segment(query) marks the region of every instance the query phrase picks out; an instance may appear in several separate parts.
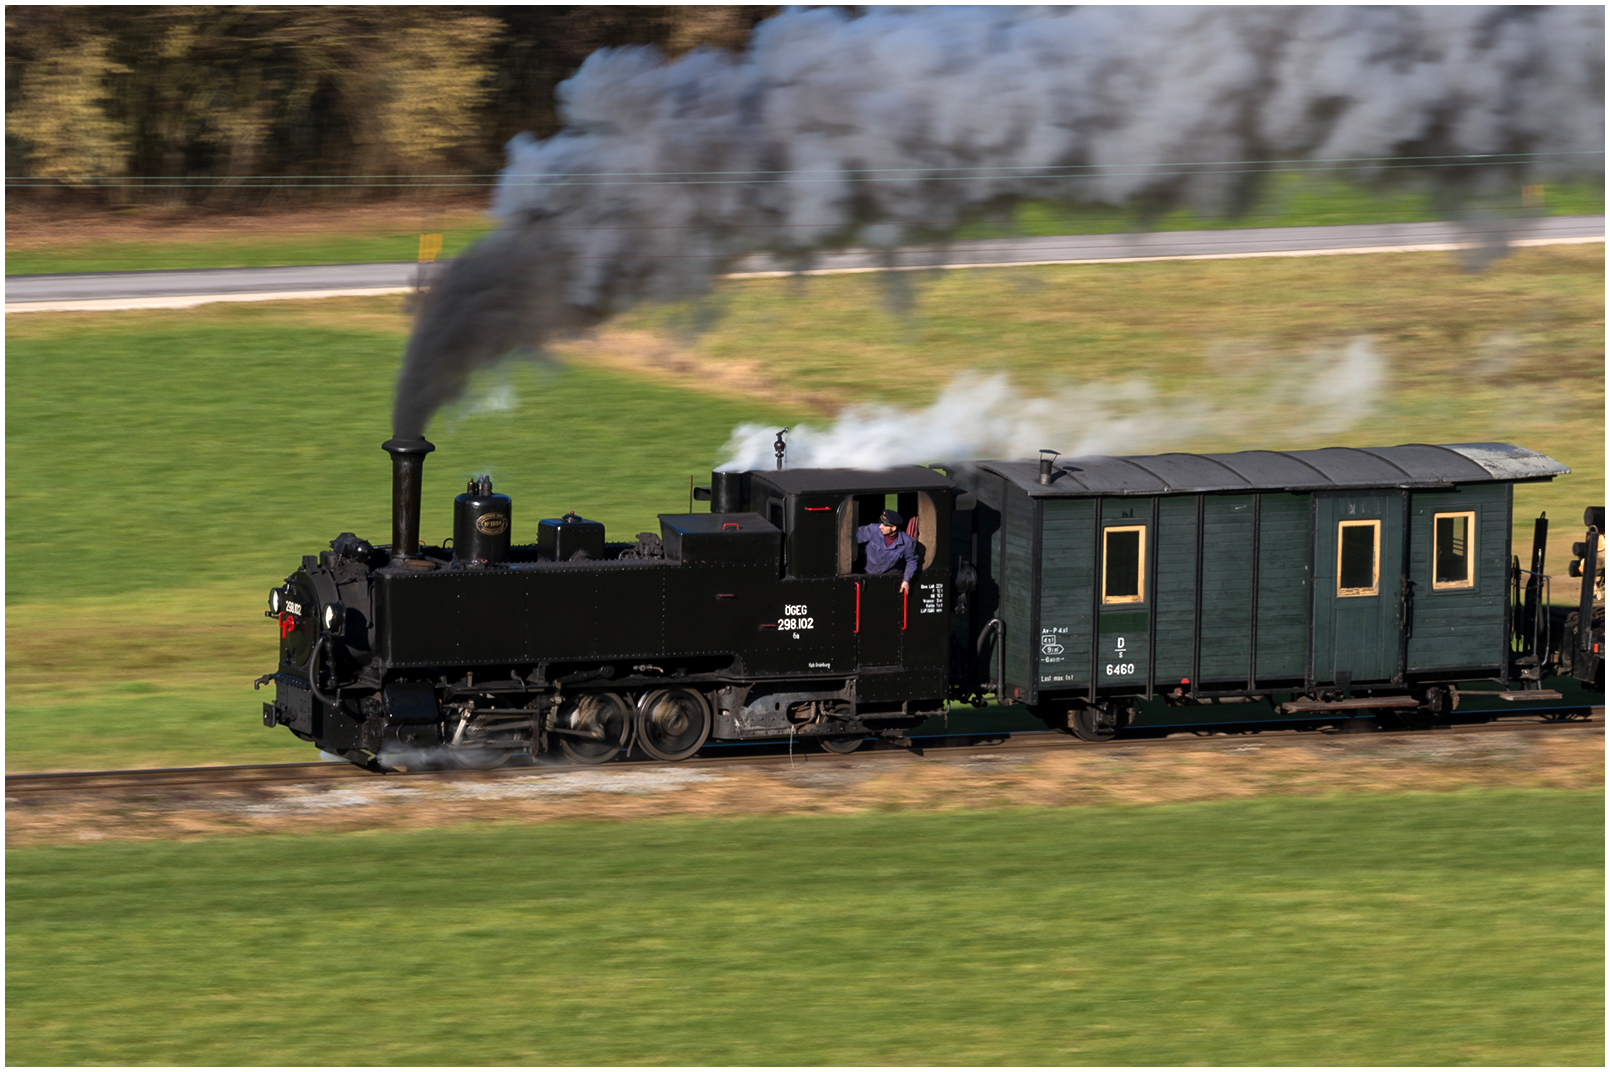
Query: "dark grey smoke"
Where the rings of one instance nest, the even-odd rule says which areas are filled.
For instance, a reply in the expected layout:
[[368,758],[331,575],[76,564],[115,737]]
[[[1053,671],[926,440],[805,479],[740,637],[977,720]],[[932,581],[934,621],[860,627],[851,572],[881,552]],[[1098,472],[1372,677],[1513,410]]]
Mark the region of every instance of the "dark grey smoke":
[[411,336],[397,384],[393,426],[403,436],[422,435],[431,416],[444,403],[458,397],[472,372],[522,349],[537,349],[548,339],[576,333],[598,324],[608,314],[590,304],[565,301],[566,285],[574,273],[575,255],[552,230],[552,220],[539,210],[525,213],[519,222],[507,224],[479,243],[471,253],[455,259],[429,288]]
[[394,420],[397,435],[420,434],[437,407],[459,395],[473,371],[593,325],[639,301],[697,295],[735,258],[761,249],[807,261],[812,250],[847,241],[881,248],[947,233],[967,214],[1036,199],[1193,206],[1211,212],[1250,206],[1269,171],[1301,166],[1363,181],[1417,179],[1439,192],[1449,206],[1520,183],[1603,173],[1603,9],[1596,7],[1171,8],[1167,7],[887,9],[854,16],[837,9],[792,10],[760,24],[747,55],[697,51],[668,64],[651,48],[600,50],[559,90],[565,129],[547,141],[516,137],[494,201],[503,229],[451,264],[429,297],[405,356]]

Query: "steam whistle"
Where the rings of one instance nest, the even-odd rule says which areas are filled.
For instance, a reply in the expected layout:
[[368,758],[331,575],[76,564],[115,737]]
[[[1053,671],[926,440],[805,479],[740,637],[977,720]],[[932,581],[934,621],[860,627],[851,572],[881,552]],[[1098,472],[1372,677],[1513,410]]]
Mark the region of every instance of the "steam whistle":
[[782,470],[784,466],[784,459],[787,447],[783,436],[790,430],[786,427],[777,433],[774,448],[776,460],[776,470]]

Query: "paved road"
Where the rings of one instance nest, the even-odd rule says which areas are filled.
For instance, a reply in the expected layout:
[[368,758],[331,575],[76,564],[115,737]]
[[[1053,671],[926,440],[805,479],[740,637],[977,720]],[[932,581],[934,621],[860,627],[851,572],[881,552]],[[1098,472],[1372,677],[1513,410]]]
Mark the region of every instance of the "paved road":
[[[819,274],[929,268],[1327,255],[1399,251],[1472,250],[1478,256],[1498,253],[1507,245],[1537,245],[1604,241],[1605,216],[1584,216],[1427,223],[1159,232],[1109,235],[973,240],[879,251],[852,249],[819,255],[805,272]],[[213,269],[17,276],[6,276],[6,312],[185,307],[212,301],[264,300],[405,292],[439,266],[397,263],[236,269]],[[731,275],[738,278],[793,274],[794,268],[767,256],[753,256],[737,264]]]

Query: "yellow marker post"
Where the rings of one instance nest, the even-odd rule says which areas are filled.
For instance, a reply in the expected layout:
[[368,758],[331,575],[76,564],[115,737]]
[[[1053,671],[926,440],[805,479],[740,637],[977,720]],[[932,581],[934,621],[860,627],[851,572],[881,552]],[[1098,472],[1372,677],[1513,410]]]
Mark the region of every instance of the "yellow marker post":
[[433,263],[440,253],[443,245],[443,235],[439,233],[431,234],[422,233],[420,237],[419,252],[419,263]]

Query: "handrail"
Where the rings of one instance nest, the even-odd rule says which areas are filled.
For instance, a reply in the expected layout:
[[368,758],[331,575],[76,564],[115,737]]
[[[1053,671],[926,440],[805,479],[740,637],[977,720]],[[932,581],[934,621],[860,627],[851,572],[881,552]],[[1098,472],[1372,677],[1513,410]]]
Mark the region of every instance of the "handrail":
[[981,654],[985,642],[993,631],[997,635],[996,654],[996,675],[990,689],[999,700],[1004,681],[1004,623],[998,618],[993,618],[983,627],[975,646],[975,656]]

